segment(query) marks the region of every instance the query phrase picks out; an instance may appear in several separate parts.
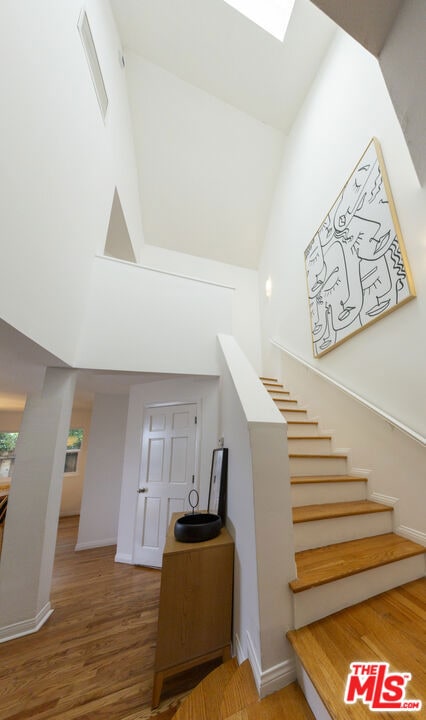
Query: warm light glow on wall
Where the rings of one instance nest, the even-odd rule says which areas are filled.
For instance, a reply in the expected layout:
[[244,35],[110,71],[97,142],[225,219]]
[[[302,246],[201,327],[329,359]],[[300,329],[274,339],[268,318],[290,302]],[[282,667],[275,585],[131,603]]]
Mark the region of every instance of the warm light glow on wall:
[[272,280],[270,276],[269,276],[266,281],[265,286],[265,293],[267,298],[270,298],[272,294]]

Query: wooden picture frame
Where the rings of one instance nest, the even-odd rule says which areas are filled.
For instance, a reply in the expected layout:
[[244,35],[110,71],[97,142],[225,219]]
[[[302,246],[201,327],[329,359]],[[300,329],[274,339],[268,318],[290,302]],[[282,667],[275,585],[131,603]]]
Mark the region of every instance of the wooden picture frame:
[[305,265],[310,315],[313,356],[319,358],[362,330],[415,297],[415,290],[379,142],[373,138],[305,251]]
[[223,524],[225,523],[226,509],[227,476],[228,462],[228,448],[218,448],[213,450],[212,456],[209,491],[208,506],[208,512],[219,515]]

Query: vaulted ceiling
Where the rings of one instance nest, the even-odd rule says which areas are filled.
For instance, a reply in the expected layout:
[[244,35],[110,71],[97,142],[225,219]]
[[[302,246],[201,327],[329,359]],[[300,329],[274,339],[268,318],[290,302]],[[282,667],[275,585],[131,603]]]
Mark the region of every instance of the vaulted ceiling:
[[331,41],[335,25],[308,0],[296,0],[284,42],[279,41],[221,0],[118,0],[110,0],[124,47],[131,50],[195,86],[264,122],[287,133],[305,97]]

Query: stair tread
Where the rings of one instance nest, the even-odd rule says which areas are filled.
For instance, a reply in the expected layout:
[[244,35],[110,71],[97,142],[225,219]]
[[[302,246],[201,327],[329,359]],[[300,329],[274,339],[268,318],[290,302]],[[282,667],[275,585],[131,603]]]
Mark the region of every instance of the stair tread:
[[314,716],[298,684],[295,682],[257,702],[251,704],[226,719],[227,720],[276,720],[278,717],[281,720],[315,720]]
[[263,381],[267,382],[268,381],[274,382],[278,382],[278,380],[277,378],[273,378],[262,376],[260,376],[259,378],[263,383]]
[[281,402],[296,403],[298,402],[297,399],[285,397],[286,398],[272,397],[270,398],[275,402]]
[[293,592],[298,592],[346,577],[374,568],[426,552],[424,547],[393,533],[386,534],[348,541],[327,546],[298,552],[295,555],[298,577],[289,583]]
[[393,508],[373,501],[365,500],[358,500],[354,501],[348,501],[342,502],[307,505],[293,508],[293,523],[298,523],[326,519],[359,515],[373,513],[392,512]]
[[422,700],[424,708],[426,701],[426,672],[424,660],[426,653],[426,635],[424,631],[426,619],[426,578],[421,578],[371,598],[299,629],[290,631],[287,636],[333,720],[370,720],[372,716],[396,720],[402,720],[401,715],[420,718],[420,713],[403,713],[399,712],[373,713],[361,701],[349,706],[344,704],[344,693],[350,662],[388,662],[394,671],[411,673],[412,677],[407,686],[407,698]]
[[173,717],[173,720],[191,720],[196,717],[199,720],[220,720],[220,705],[224,691],[229,682],[238,668],[238,664],[235,658],[232,659],[222,664],[206,676],[185,699],[180,706]]
[[306,435],[302,436],[297,435],[293,436],[288,434],[287,439],[290,440],[331,440],[331,435]]
[[307,413],[306,409],[296,408],[278,408],[282,413],[286,412],[301,413]]
[[[257,702],[259,698],[252,671],[249,660],[245,660],[237,669],[233,674],[224,691],[220,707],[220,718],[225,719],[240,711],[250,704]],[[198,715],[192,716],[198,720]],[[213,720],[213,717],[208,719]]]
[[311,425],[309,424],[315,425],[319,425],[318,421],[314,420],[288,420],[287,423],[289,425]]
[[367,483],[367,477],[344,475],[316,475],[314,476],[295,476],[290,478],[291,484],[328,483],[337,482],[362,482]]
[[285,390],[281,390],[277,389],[267,388],[267,391],[272,394],[274,393],[279,394],[289,395],[290,393],[289,391]]

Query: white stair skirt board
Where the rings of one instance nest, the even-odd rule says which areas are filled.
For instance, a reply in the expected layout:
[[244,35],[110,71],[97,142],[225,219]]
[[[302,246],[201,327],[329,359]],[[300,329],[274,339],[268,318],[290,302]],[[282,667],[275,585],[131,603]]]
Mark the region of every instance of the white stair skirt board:
[[316,689],[303,667],[303,666],[296,655],[296,672],[297,680],[314,715],[316,720],[333,720],[329,714]]
[[329,518],[307,522],[295,523],[293,535],[295,546],[295,552],[316,548],[338,543],[392,532],[392,512],[379,512],[333,518]]
[[295,681],[296,677],[296,668],[294,658],[287,659],[280,663],[263,671],[261,670],[257,656],[255,652],[249,632],[247,632],[247,639],[248,657],[252,670],[257,690],[261,699],[279,690]]
[[347,457],[335,455],[328,457],[289,457],[290,473],[291,476],[319,475],[323,474],[340,475],[348,473],[348,468]]
[[371,569],[331,582],[293,594],[295,626],[296,629],[381,593],[424,576],[425,572],[425,555],[417,555]]
[[37,632],[44,624],[47,621],[54,611],[49,601],[36,616],[37,617],[15,623],[4,627],[0,627],[0,643],[4,642]]
[[339,502],[365,499],[366,495],[366,482],[358,481],[348,481],[346,482],[333,482],[315,483],[293,484],[291,486],[292,505],[295,507],[312,504],[317,504],[333,502]]
[[289,453],[332,453],[332,446],[331,439],[327,437],[316,436],[310,437],[300,437],[296,440],[292,433],[289,429],[288,436],[288,449]]
[[319,427],[317,423],[307,421],[303,422],[291,421],[287,423],[287,430],[289,436],[311,436],[319,434]]
[[240,639],[237,633],[236,632],[234,636],[233,651],[233,655],[236,655],[238,661],[238,665],[240,665],[247,659],[247,655],[244,652],[241,644]]

